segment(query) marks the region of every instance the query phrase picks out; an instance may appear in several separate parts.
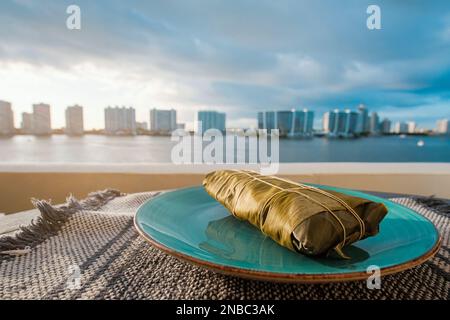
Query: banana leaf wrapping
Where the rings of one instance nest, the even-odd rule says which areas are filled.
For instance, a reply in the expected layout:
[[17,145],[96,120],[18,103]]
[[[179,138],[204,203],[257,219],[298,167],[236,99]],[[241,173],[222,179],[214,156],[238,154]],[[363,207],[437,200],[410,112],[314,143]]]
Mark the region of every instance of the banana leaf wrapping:
[[219,170],[207,174],[203,182],[204,187],[209,194],[227,208],[236,218],[248,221],[279,244],[291,250],[311,256],[327,255],[335,251],[341,258],[349,258],[343,251],[343,247],[365,238],[376,235],[379,231],[379,224],[387,213],[387,209],[383,204],[360,198],[332,191],[317,188],[272,176],[264,176],[252,171],[236,170]]

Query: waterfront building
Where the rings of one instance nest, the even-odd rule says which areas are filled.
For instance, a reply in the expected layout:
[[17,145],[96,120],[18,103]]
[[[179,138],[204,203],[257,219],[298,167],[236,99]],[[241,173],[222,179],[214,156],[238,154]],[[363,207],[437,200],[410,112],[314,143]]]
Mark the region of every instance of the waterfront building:
[[309,136],[313,134],[314,112],[307,109],[301,110],[258,112],[258,128],[270,130],[273,129],[278,129],[280,136],[288,136],[292,137],[299,136]]
[[66,126],[65,130],[66,134],[71,135],[83,135],[84,131],[83,109],[84,108],[78,105],[73,105],[75,106],[70,106],[66,108],[65,114]]
[[361,134],[365,134],[369,132],[370,128],[369,113],[366,107],[362,104],[361,103],[358,107],[358,112],[357,110],[358,115],[356,133]]
[[409,134],[414,134],[417,130],[417,124],[415,122],[411,121],[409,122],[407,122],[408,129],[407,130]]
[[387,134],[391,133],[391,121],[389,119],[385,118],[384,118],[380,125],[380,132],[383,134]]
[[408,124],[406,122],[402,122],[398,121],[400,122],[396,122],[393,129],[393,132],[397,134],[404,134],[408,133]]
[[22,114],[21,129],[22,133],[27,134],[33,134],[33,114],[31,113],[23,112]]
[[437,125],[436,132],[440,134],[446,135],[450,135],[450,120],[448,119],[442,119],[437,121]]
[[343,132],[344,136],[353,136],[356,134],[358,119],[358,113],[354,111],[348,109],[346,110],[345,111],[345,126]]
[[348,109],[344,110],[335,109],[335,110],[327,112],[323,115],[323,130],[331,137],[350,137],[354,136],[358,134],[358,129],[359,113]]
[[305,135],[307,131],[307,123],[306,125],[307,117],[307,112],[306,108],[305,110],[297,111],[293,111],[293,123],[290,135],[295,136]]
[[107,107],[105,110],[105,132],[108,134],[136,134],[136,124],[135,109],[131,107],[128,108],[124,107],[120,108],[116,106],[117,107]]
[[14,116],[13,111],[11,105],[11,103],[6,101],[0,101],[0,135],[12,135],[14,132]]
[[323,121],[323,131],[326,133],[333,133],[334,131],[336,121],[335,118],[336,114],[337,113],[329,111],[331,112],[326,112],[323,116],[322,123]]
[[310,110],[306,109],[304,109],[300,111],[294,111],[293,114],[294,115],[292,133],[295,136],[299,135],[304,136],[310,136],[313,134],[314,116],[314,112]]
[[38,135],[47,135],[51,134],[51,120],[50,105],[42,103],[38,103],[40,104],[34,104],[33,107],[33,134]]
[[370,118],[370,133],[372,134],[376,134],[380,132],[380,123],[378,114],[376,112],[372,112]]
[[264,129],[265,127],[265,112],[258,112],[257,115],[257,123],[258,129]]
[[177,128],[177,115],[176,110],[172,109],[168,110],[154,109],[156,108],[150,110],[150,131],[160,133],[170,133]]
[[345,111],[342,111],[338,109],[336,109],[332,112],[336,115],[334,116],[335,120],[334,129],[332,132],[332,135],[337,136],[343,135],[345,132],[346,127],[347,123],[347,115]]
[[[204,132],[210,129],[216,129],[222,132],[225,132],[226,124],[226,117],[225,113],[223,113],[215,111],[199,111],[197,115],[197,132],[200,133]],[[201,123],[201,127],[200,129],[200,125]]]
[[276,127],[279,131],[279,135],[282,136],[287,136],[292,134],[294,112],[290,111],[277,111],[276,114]]
[[265,113],[265,129],[269,130],[276,129],[277,129],[277,125],[278,121],[277,116],[277,112],[273,111],[269,111]]
[[261,129],[266,129],[269,131],[273,129],[277,129],[278,123],[278,112],[276,111],[265,111],[263,112],[258,112],[258,128]]

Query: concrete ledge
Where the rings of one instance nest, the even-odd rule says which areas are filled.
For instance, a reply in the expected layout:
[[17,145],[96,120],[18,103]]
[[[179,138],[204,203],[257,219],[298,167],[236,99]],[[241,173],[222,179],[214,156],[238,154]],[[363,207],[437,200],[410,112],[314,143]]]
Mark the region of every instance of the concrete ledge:
[[[128,193],[184,187],[201,184],[205,173],[220,168],[220,166],[197,165],[193,166],[178,166],[170,164],[124,164],[83,164],[79,165],[53,164],[25,165],[8,164],[0,166],[0,212],[9,213],[31,209],[30,198],[50,199],[55,203],[63,202],[68,194],[74,194],[77,198],[82,198],[92,191],[108,188],[114,188]],[[312,163],[292,163],[280,165],[279,174],[293,180],[305,182],[331,185],[361,190],[422,195],[428,196],[433,195],[444,198],[450,198],[450,164],[416,163]],[[257,170],[257,167],[250,167]]]

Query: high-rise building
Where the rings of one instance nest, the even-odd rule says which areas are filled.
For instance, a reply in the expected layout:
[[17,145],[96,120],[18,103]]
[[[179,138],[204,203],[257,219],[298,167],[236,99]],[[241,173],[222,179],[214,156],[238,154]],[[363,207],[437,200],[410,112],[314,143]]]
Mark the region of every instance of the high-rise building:
[[307,109],[303,109],[302,111],[294,113],[297,115],[300,114],[304,116],[300,117],[303,119],[303,123],[301,125],[302,131],[301,129],[301,134],[306,135],[311,135],[313,134],[314,120],[314,111],[309,110]]
[[14,118],[13,111],[11,105],[11,103],[4,101],[0,101],[0,135],[10,135],[14,133]]
[[304,135],[307,131],[307,127],[306,123],[308,115],[307,114],[307,110],[305,109],[306,110],[294,111],[293,112],[293,116],[292,127],[290,135],[295,136],[299,136]]
[[336,118],[335,120],[336,113],[334,112],[326,112],[323,116],[323,129],[325,133],[333,133],[335,130]]
[[33,114],[31,113],[23,112],[22,114],[22,118],[21,127],[22,133],[27,134],[33,134]]
[[358,114],[357,112],[346,109],[345,112],[345,126],[343,131],[344,135],[349,136],[351,136],[355,134],[357,129],[358,118]]
[[389,119],[385,118],[384,118],[380,125],[380,130],[382,134],[389,134],[391,131],[391,121]]
[[50,105],[42,103],[38,104],[34,104],[33,107],[33,133],[37,135],[47,135],[51,134],[51,122],[50,109]]
[[150,109],[150,131],[162,133],[170,133],[176,129],[177,129],[177,117],[176,110],[173,109],[167,110],[154,109]]
[[307,109],[296,111],[297,110],[286,111],[274,111],[258,112],[258,128],[270,130],[273,129],[278,129],[281,136],[309,136],[313,134],[314,112]]
[[379,133],[380,131],[380,123],[378,114],[376,112],[372,112],[370,118],[370,133],[375,134]]
[[198,133],[202,133],[210,129],[216,129],[220,131],[225,132],[226,124],[226,117],[225,113],[223,113],[215,111],[199,111],[197,115],[197,131]]
[[323,116],[323,129],[325,133],[332,137],[352,137],[360,134],[361,120],[361,109],[357,112],[349,109],[343,110],[336,109],[332,111],[326,112]]
[[358,107],[358,117],[357,122],[356,133],[362,134],[367,133],[369,132],[370,128],[368,112],[367,108],[362,104],[361,103]]
[[65,132],[69,135],[82,135],[84,132],[83,113],[83,109],[82,107],[78,105],[73,105],[75,106],[70,106],[66,108],[65,115],[66,125]]
[[347,125],[347,113],[338,109],[336,109],[332,112],[336,115],[334,115],[335,120],[334,129],[332,133],[335,135],[343,135],[345,132]]
[[394,126],[393,132],[399,134],[404,134],[408,133],[408,124],[404,122],[396,122]]
[[105,130],[107,134],[136,134],[136,124],[135,109],[130,107],[130,108],[123,107],[121,108],[117,107],[107,107],[105,110]]
[[257,118],[258,124],[258,129],[264,129],[265,123],[265,115],[263,111],[259,111],[258,114]]
[[437,121],[437,125],[436,132],[440,134],[447,135],[449,135],[450,133],[450,120],[446,119],[442,119]]
[[273,111],[268,111],[266,112],[265,113],[265,129],[269,130],[276,129],[277,129],[277,122],[278,124],[277,116],[277,112]]
[[280,136],[286,136],[292,134],[293,122],[293,117],[294,113],[291,111],[277,111],[276,113],[277,123],[276,127],[279,131]]
[[407,123],[408,128],[407,130],[409,134],[414,134],[416,132],[417,128],[417,126],[415,122],[411,121],[410,121],[408,122]]
[[257,116],[258,129],[264,129],[265,127],[265,112],[259,112],[258,111]]
[[258,112],[258,128],[261,129],[268,129],[266,130],[276,129],[278,120],[277,119],[277,112],[275,111],[265,111],[263,112]]

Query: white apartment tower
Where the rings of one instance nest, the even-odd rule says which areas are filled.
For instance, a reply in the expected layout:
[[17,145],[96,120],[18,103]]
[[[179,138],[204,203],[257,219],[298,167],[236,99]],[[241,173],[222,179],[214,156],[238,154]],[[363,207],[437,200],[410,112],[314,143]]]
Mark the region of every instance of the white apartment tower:
[[417,130],[417,124],[415,122],[411,121],[409,121],[408,123],[407,121],[408,129],[408,133],[411,134],[415,133]]
[[33,107],[33,133],[37,135],[47,135],[51,134],[51,122],[50,109],[50,105],[42,103],[38,104],[34,104]]
[[83,113],[83,109],[82,107],[78,105],[73,105],[75,106],[70,106],[66,108],[65,114],[66,126],[65,130],[66,134],[71,135],[82,135],[84,132]]
[[449,135],[450,133],[450,120],[446,119],[442,119],[437,121],[437,125],[436,132],[440,134],[447,135]]
[[393,129],[393,132],[399,134],[404,134],[408,133],[409,126],[408,125],[406,122],[396,122]]
[[136,134],[136,122],[135,109],[130,107],[129,109],[124,107],[120,108],[116,106],[117,107],[107,107],[105,110],[105,130],[107,134]]
[[22,118],[21,127],[22,133],[27,134],[33,134],[33,114],[31,113],[23,112],[22,114]]
[[11,105],[11,103],[4,101],[0,101],[0,135],[10,135],[14,133],[14,117]]
[[150,110],[150,125],[149,130],[153,132],[166,133],[170,133],[177,129],[177,115],[176,110],[172,109],[168,110],[154,109],[156,108]]

